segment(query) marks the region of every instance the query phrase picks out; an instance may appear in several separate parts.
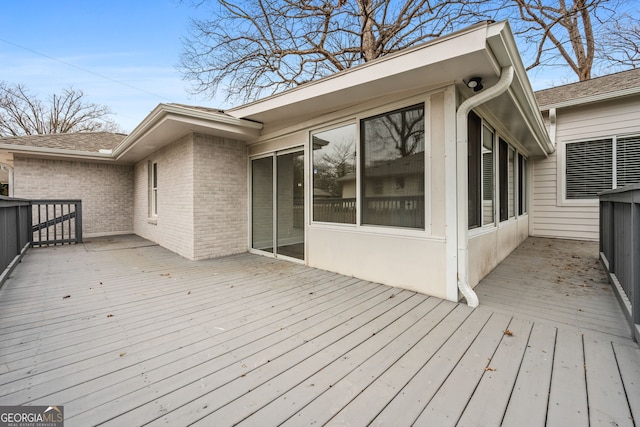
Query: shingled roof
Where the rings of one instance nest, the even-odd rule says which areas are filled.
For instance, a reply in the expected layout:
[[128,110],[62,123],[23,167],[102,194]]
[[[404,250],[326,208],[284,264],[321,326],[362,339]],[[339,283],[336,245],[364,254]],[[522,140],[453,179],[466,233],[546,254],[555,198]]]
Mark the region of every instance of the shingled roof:
[[606,98],[607,94],[612,94],[618,93],[623,96],[626,92],[635,93],[640,93],[640,68],[594,78],[589,80],[555,87],[535,92],[538,103],[543,110],[549,107],[565,104],[579,104],[581,100],[585,102]]
[[90,133],[70,133],[20,136],[14,137],[6,137],[0,138],[0,144],[45,148],[60,149],[97,153],[100,149],[110,150],[114,149],[127,135],[107,132],[100,132]]

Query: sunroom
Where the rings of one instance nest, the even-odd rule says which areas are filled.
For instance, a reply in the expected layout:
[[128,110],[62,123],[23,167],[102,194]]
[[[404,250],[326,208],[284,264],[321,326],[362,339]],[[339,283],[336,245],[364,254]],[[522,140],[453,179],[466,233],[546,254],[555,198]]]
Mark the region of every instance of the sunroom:
[[478,304],[471,289],[529,235],[529,179],[531,159],[554,152],[507,22],[481,24],[310,84],[225,112],[237,118],[262,123],[261,136],[248,142],[249,174],[248,245],[251,252],[299,261],[314,267],[458,301],[461,291],[471,305]]

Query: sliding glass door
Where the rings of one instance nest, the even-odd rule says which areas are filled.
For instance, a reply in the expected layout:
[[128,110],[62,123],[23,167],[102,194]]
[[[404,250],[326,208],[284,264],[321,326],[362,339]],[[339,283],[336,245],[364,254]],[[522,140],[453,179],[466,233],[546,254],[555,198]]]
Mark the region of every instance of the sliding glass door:
[[304,260],[304,152],[298,149],[291,151],[279,152],[267,157],[252,160],[251,169],[252,195],[252,248],[279,256],[289,257]]

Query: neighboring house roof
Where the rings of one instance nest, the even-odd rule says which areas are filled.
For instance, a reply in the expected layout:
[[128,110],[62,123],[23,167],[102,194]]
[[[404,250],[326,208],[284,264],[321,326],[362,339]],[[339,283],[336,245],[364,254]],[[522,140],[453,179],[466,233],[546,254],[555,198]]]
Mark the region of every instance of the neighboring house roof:
[[54,149],[69,150],[84,152],[96,153],[102,150],[113,150],[127,135],[107,132],[88,132],[86,133],[68,133],[54,134],[32,135],[9,137],[4,137],[0,138],[0,144],[6,144],[16,146],[22,146]]
[[603,76],[588,80],[555,87],[539,91],[535,93],[540,108],[544,111],[550,108],[556,108],[601,101],[640,93],[640,68]]

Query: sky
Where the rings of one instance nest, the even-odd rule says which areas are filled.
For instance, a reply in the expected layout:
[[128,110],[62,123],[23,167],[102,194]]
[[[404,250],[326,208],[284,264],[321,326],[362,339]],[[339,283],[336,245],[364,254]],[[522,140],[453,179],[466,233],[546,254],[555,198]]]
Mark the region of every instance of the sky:
[[[224,109],[233,106],[209,97],[189,93],[190,83],[183,80],[178,68],[183,39],[188,35],[190,17],[195,17],[204,10],[192,8],[190,1],[168,0],[0,0],[0,80],[12,84],[24,83],[35,97],[44,99],[69,87],[84,91],[86,101],[107,106],[115,113],[113,117],[125,133],[131,132],[159,103],[171,102],[220,108]],[[550,70],[545,72],[535,71],[529,74],[533,89],[537,90],[575,80],[568,73]]]
[[181,3],[177,0],[108,0],[104,1],[82,0],[0,0],[0,81],[25,84],[33,94],[43,99],[70,87],[84,91],[87,101],[110,107],[114,114],[113,118],[128,134],[160,103],[172,102],[225,108],[230,107],[209,99],[188,94],[189,83],[183,80],[176,67],[180,58],[182,39],[188,35],[189,19],[196,11],[187,2]]

